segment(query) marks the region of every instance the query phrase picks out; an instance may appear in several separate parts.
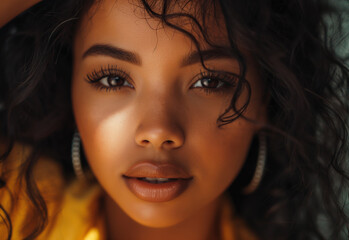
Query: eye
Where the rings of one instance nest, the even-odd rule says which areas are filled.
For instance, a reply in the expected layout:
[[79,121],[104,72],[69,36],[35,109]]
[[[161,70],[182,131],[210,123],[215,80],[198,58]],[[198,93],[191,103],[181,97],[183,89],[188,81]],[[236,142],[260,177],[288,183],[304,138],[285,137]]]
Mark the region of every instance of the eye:
[[95,70],[91,73],[86,76],[86,81],[99,90],[104,90],[108,91],[112,90],[115,91],[125,87],[134,88],[132,84],[130,83],[129,78],[130,80],[129,74],[115,66],[109,66],[106,68],[100,68],[100,70]]
[[[132,87],[132,85],[131,84],[127,82],[127,80],[119,76],[108,76],[101,78],[98,82],[106,87],[118,87],[127,86]],[[126,85],[123,84],[127,83],[126,84]]]
[[235,86],[237,78],[234,74],[226,72],[215,72],[211,71],[213,72],[200,72],[200,73],[197,78],[198,79],[192,86],[192,88],[196,89],[201,90],[208,94],[213,93],[221,93],[229,90],[233,87]]
[[224,84],[224,82],[220,80],[216,79],[208,78],[204,78],[202,79],[201,79],[194,84],[193,87],[197,87],[214,88],[219,88],[223,86]]

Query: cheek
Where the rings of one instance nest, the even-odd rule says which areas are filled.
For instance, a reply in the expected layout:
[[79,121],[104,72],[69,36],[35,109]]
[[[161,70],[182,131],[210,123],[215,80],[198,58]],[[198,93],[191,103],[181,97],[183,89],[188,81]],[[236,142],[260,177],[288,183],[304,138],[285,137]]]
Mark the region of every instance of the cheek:
[[[72,94],[73,110],[78,130],[80,133],[83,145],[83,148],[90,165],[98,178],[99,173],[107,173],[105,169],[115,169],[119,163],[119,162],[115,160],[123,158],[114,155],[124,149],[125,149],[128,135],[125,126],[125,115],[117,105],[122,105],[122,102],[114,101],[104,101],[100,94],[96,94],[96,90],[81,81],[74,79],[72,86]],[[120,111],[115,111],[115,109],[120,109]],[[120,141],[120,139],[124,139],[124,141]],[[115,168],[111,166],[115,164]]]
[[234,122],[225,126],[221,129],[215,128],[216,129],[198,128],[199,133],[194,135],[198,137],[192,140],[193,145],[190,148],[194,158],[199,160],[193,163],[193,169],[197,170],[196,174],[198,181],[201,185],[202,190],[210,192],[213,196],[217,196],[227,188],[237,176],[246,159],[254,132],[254,128],[250,124],[243,120],[238,119]]

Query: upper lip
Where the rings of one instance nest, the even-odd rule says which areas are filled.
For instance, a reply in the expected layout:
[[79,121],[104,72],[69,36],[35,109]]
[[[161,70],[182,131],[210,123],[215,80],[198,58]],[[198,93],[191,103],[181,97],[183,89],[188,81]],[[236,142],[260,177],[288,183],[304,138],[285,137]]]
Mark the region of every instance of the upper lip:
[[166,178],[185,179],[189,179],[193,177],[185,171],[183,168],[178,165],[174,163],[166,162],[160,162],[162,163],[151,161],[141,161],[131,166],[131,167],[122,175],[126,177],[139,178]]

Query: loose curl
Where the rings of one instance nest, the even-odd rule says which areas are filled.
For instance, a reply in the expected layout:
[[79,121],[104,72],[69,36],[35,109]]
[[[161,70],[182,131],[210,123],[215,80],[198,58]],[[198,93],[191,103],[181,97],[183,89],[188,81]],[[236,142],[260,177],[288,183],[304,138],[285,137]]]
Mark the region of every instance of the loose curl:
[[[349,177],[345,162],[348,158],[349,86],[349,69],[335,51],[334,46],[339,45],[341,16],[328,2],[317,0],[255,0],[235,1],[231,0],[173,1],[153,1],[139,0],[139,4],[153,18],[158,19],[167,26],[181,32],[190,38],[198,50],[202,49],[197,38],[178,23],[177,19],[183,19],[189,22],[199,35],[213,48],[223,48],[238,60],[240,68],[237,87],[232,94],[230,107],[216,120],[220,127],[230,123],[241,117],[246,119],[243,114],[249,103],[251,90],[245,76],[247,67],[242,47],[252,56],[259,66],[262,80],[266,87],[265,95],[270,97],[268,108],[268,124],[262,127],[268,138],[268,154],[265,174],[260,187],[252,195],[242,195],[241,190],[250,179],[255,165],[257,143],[253,141],[248,159],[238,177],[229,188],[237,213],[261,239],[343,239],[348,237],[349,222],[347,210],[344,206]],[[72,43],[82,15],[87,13],[94,3],[98,5],[99,1],[87,0],[53,0],[42,2],[0,29],[0,100],[4,102],[5,110],[0,113],[1,133],[10,145],[0,159],[5,163],[15,141],[26,143],[32,147],[32,152],[21,167],[20,177],[26,182],[26,193],[35,207],[40,219],[36,228],[25,239],[35,239],[43,230],[47,222],[47,211],[44,199],[40,195],[32,174],[33,167],[41,155],[49,155],[64,166],[67,180],[73,178],[69,151],[71,138],[75,125],[71,107],[70,90],[72,67]],[[218,46],[212,41],[206,27],[207,17],[218,8],[222,11],[230,46]],[[242,108],[236,108],[237,99],[245,88],[249,96]],[[1,215],[9,229],[8,240],[12,230],[10,217],[1,206]],[[333,17],[338,28],[331,35],[325,17]],[[321,217],[326,219],[326,233],[319,222]],[[6,187],[6,179],[0,178],[0,187]],[[184,11],[189,4],[194,13]],[[174,11],[176,3],[181,11]],[[201,56],[201,64],[206,68]]]

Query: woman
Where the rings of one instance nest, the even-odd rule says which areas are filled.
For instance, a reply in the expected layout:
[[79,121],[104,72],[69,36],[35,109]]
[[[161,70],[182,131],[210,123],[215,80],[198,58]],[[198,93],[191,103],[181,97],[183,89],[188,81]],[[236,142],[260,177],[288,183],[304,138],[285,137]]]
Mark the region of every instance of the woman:
[[[2,209],[9,238],[80,239],[91,237],[100,239],[339,239],[348,222],[340,197],[347,183],[344,161],[347,153],[348,87],[348,69],[330,48],[325,37],[327,28],[323,18],[334,11],[326,2],[298,1],[257,2],[253,1],[129,1],[124,0],[82,1],[43,1],[1,28],[1,85],[4,107],[1,120],[4,140]],[[23,156],[20,145],[12,146],[15,142],[29,145]],[[319,222],[325,215],[327,230]],[[20,217],[20,206],[26,214],[26,219]],[[13,179],[21,180],[17,186]]]

